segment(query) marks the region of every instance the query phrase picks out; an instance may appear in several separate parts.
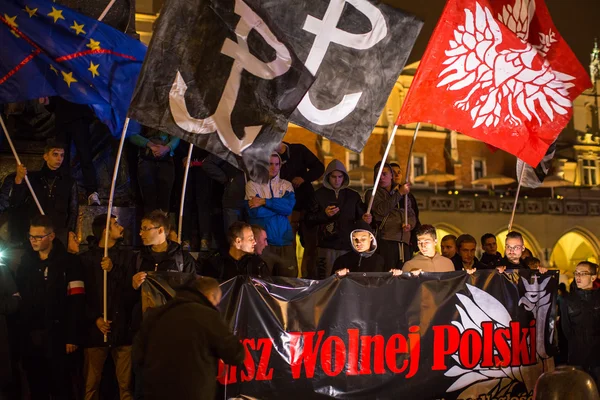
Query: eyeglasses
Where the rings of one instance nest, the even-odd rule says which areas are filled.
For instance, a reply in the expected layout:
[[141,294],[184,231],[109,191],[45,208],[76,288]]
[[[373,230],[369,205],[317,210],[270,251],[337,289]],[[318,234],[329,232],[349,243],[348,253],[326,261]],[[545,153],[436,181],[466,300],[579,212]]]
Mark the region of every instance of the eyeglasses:
[[30,241],[40,241],[52,234],[54,232],[51,232],[45,235],[41,236],[32,235],[28,234],[28,237]]
[[590,276],[593,274],[590,272],[575,272],[574,275],[576,277],[581,277]]
[[155,227],[151,227],[145,228],[147,227],[141,227],[140,232],[147,232],[155,229],[159,229],[161,227],[159,226],[153,226]]
[[507,244],[506,249],[508,251],[517,251],[521,250],[521,251],[523,250],[523,246],[508,246]]

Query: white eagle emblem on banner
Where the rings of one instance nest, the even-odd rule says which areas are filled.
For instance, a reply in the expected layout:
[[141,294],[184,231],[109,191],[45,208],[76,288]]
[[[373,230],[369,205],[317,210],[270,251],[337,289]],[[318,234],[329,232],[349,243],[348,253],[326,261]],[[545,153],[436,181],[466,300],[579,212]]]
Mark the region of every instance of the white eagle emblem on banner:
[[[556,40],[554,32],[550,31],[546,34],[540,32],[540,44],[535,46],[527,42],[530,24],[535,12],[535,0],[516,0],[513,6],[506,5],[496,20],[493,16],[491,10],[476,3],[475,15],[470,9],[465,9],[465,23],[454,30],[454,39],[449,41],[450,48],[444,52],[448,58],[442,63],[448,66],[438,75],[439,81],[436,87],[445,87],[452,91],[470,89],[466,97],[455,102],[454,106],[469,113],[473,121],[473,128],[483,125],[489,127],[504,123],[517,127],[528,121],[536,120],[540,126],[545,122],[554,121],[556,114],[567,115],[572,105],[569,95],[569,89],[575,85],[571,82],[575,77],[552,69],[545,56]],[[521,39],[523,45],[518,48],[506,48],[499,22],[503,24]]]

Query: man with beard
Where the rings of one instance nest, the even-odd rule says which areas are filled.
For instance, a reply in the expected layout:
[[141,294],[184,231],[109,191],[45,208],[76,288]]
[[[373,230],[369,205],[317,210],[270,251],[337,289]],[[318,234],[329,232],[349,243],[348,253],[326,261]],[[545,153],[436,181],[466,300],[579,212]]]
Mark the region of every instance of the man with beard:
[[[132,252],[120,247],[124,229],[117,221],[116,216],[111,216],[107,241],[105,239],[107,213],[95,217],[92,224],[92,231],[98,243],[81,255],[87,291],[86,302],[86,336],[84,354],[85,400],[99,400],[99,388],[106,359],[110,353],[114,362],[121,400],[132,399],[131,384],[131,318],[135,293],[127,279],[132,263]],[[107,271],[107,313],[105,322],[103,312],[103,289],[104,271]],[[108,248],[108,257],[104,257],[104,248]],[[103,341],[106,335],[107,341]]]
[[522,262],[521,257],[522,254],[525,249],[523,236],[520,232],[512,231],[507,234],[505,242],[505,256],[501,261],[500,265],[496,266],[499,272],[503,272],[507,269],[530,269],[527,265]]
[[73,361],[68,355],[75,352],[81,344],[80,329],[84,319],[85,297],[85,289],[79,257],[67,252],[64,246],[56,237],[50,216],[39,215],[32,220],[29,230],[29,240],[32,248],[23,255],[17,274],[17,285],[21,298],[20,322],[23,357],[23,367],[26,373],[32,399],[70,399],[71,385],[68,373],[68,367]]

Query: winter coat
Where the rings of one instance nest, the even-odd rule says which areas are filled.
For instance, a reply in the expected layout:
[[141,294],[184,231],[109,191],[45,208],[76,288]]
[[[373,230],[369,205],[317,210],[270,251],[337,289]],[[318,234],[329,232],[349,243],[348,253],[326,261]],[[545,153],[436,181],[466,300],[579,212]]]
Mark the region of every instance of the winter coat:
[[17,272],[17,286],[22,299],[19,319],[21,331],[25,336],[34,331],[43,331],[49,350],[56,348],[64,350],[66,344],[82,345],[82,331],[85,314],[85,290],[83,272],[79,257],[73,254],[68,253],[63,244],[56,238],[53,242],[53,248],[46,260],[41,260],[38,253],[30,249],[22,256]]
[[246,180],[244,172],[218,157],[210,154],[203,162],[202,167],[204,171],[210,178],[222,184],[224,188],[222,199],[222,208],[231,209],[243,209],[244,204]]
[[291,214],[293,210],[295,202],[295,197],[294,190],[291,183],[286,180],[282,179],[278,175],[265,184],[261,184],[251,181],[247,183],[245,188],[247,200],[254,197],[259,197],[266,200],[266,205],[259,207],[250,209],[246,201],[246,207],[249,217],[250,224],[257,224],[264,228],[267,234],[268,244],[274,246],[283,246],[292,245],[294,238],[292,228],[288,218]]
[[[386,216],[388,217],[380,230],[378,238],[390,241],[402,242],[408,245],[411,243],[411,232],[405,232],[402,227],[405,221],[404,214],[404,196],[399,192],[393,190],[390,192],[382,187],[378,187],[376,191],[371,212],[376,225],[382,224]],[[409,195],[408,216],[408,224],[413,228],[415,227],[417,220],[412,206],[412,202]],[[373,191],[369,191],[364,201],[368,204]]]
[[140,331],[134,340],[133,355],[133,362],[143,370],[144,400],[161,400],[166,399],[189,400],[213,399],[216,391],[217,365],[219,358],[229,365],[239,365],[244,361],[245,351],[238,337],[232,334],[221,318],[217,309],[202,294],[191,288],[186,288],[177,292],[177,296],[166,304],[149,311]]
[[12,357],[11,352],[12,337],[9,336],[8,319],[16,313],[19,307],[20,300],[20,296],[15,296],[18,292],[18,290],[9,267],[0,263],[0,388],[11,381],[13,376],[11,361]]
[[[51,218],[54,225],[56,233],[65,244],[67,230],[75,233],[78,213],[78,191],[76,181],[72,178],[61,171],[54,171],[49,169],[45,163],[40,171],[36,171],[28,172],[27,176],[45,214]],[[18,207],[22,205],[28,208],[30,218],[40,213],[24,180],[20,185],[13,184],[13,188],[10,198],[11,207]]]
[[[358,227],[368,229],[361,216],[365,213],[365,208],[360,196],[357,192],[349,188],[350,180],[345,167],[341,161],[333,160],[328,164],[323,180],[323,186],[316,191],[313,196],[305,217],[306,224],[310,226],[318,226],[318,247],[339,250],[351,250],[351,232]],[[343,185],[337,191],[329,184],[329,175],[335,171],[341,171],[344,175]],[[338,213],[330,217],[326,216],[325,209],[334,203],[340,209]]]
[[561,303],[561,325],[568,342],[568,363],[571,365],[578,365],[589,371],[590,368],[600,366],[600,290],[595,289],[589,290],[583,290],[575,288],[567,295]]
[[113,264],[112,270],[107,273],[107,320],[111,321],[111,331],[105,344],[103,335],[96,325],[96,320],[103,317],[103,290],[104,272],[100,265],[104,254],[104,248],[98,247],[93,247],[81,255],[81,260],[84,271],[84,278],[86,290],[86,325],[84,346],[89,347],[97,347],[130,345],[132,340],[131,333],[131,319],[136,293],[127,277],[131,275],[129,269],[133,268],[133,252],[122,248],[118,244],[108,249],[108,256]]
[[[384,258],[380,255],[376,253],[377,247],[377,242],[374,237],[370,250],[360,253],[356,251],[356,249],[352,248],[353,250],[337,258],[334,263],[332,270],[333,273],[341,269],[348,268],[352,272],[384,272],[385,266]],[[352,236],[350,233],[350,241]]]
[[312,183],[320,178],[323,174],[325,168],[323,164],[307,147],[302,144],[291,144],[284,141],[285,151],[280,156],[282,163],[280,174],[281,178],[290,182],[296,177],[302,177],[304,181],[296,190],[296,203],[293,210],[299,211],[303,211],[308,208],[314,191]]
[[261,278],[265,278],[271,275],[267,266],[260,256],[253,254],[247,254],[237,261],[228,253],[223,255],[217,254],[205,261],[202,266],[201,275],[212,277],[222,282],[226,281],[240,275],[247,275]]

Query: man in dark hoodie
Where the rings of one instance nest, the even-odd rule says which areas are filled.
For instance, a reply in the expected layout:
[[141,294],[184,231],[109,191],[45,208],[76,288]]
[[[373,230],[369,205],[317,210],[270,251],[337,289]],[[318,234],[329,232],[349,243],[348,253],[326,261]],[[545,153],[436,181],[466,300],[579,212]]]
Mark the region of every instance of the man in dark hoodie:
[[[408,224],[405,223],[404,210],[404,196],[408,194],[410,190],[409,184],[395,184],[393,170],[389,164],[385,164],[375,195],[371,212],[374,221],[378,228],[378,239],[379,253],[383,256],[387,268],[400,269],[403,263],[411,259],[412,255],[410,248],[411,236],[411,229],[416,223],[416,218],[412,207],[408,207]],[[365,199],[368,205],[373,192],[369,190]],[[374,174],[377,175],[381,162],[374,166]]]
[[29,239],[32,250],[24,254],[17,272],[17,286],[22,299],[21,306],[20,322],[23,358],[23,367],[26,372],[32,399],[60,398],[68,398],[71,387],[67,367],[72,361],[67,356],[76,351],[81,342],[80,329],[84,318],[85,298],[85,289],[82,270],[78,256],[68,253],[61,242],[57,240],[51,218],[40,214],[32,220],[29,230]]
[[339,257],[352,250],[352,244],[350,240],[350,232],[359,227],[369,228],[367,224],[362,219],[365,212],[364,205],[359,194],[348,187],[350,180],[345,167],[341,161],[334,159],[329,164],[324,174],[323,186],[316,191],[313,196],[305,218],[306,225],[318,227],[317,242],[317,271],[308,271],[308,278],[317,279],[323,279],[331,275],[334,262]]
[[[86,302],[86,335],[84,355],[85,399],[99,399],[99,388],[106,359],[110,353],[114,362],[121,400],[132,399],[131,380],[131,319],[135,292],[127,280],[132,263],[133,255],[131,251],[121,248],[119,244],[123,237],[124,228],[117,221],[116,217],[112,216],[109,228],[108,241],[105,240],[106,213],[95,217],[92,224],[92,232],[99,243],[81,255],[87,291]],[[107,321],[104,321],[103,310],[103,272],[107,270]],[[104,257],[104,247],[108,247],[108,257]],[[107,342],[102,338],[107,335]]]
[[[359,229],[351,232],[351,238],[353,251],[345,254],[336,259],[332,269],[341,277],[349,272],[384,272],[385,266],[383,257],[375,253],[377,246],[377,242],[374,236],[370,231]],[[396,273],[396,275],[401,274],[401,270]]]
[[259,256],[254,253],[256,243],[252,227],[248,224],[240,221],[235,221],[229,229],[227,236],[230,247],[228,253],[221,255],[216,255],[209,259],[203,266],[202,271],[202,275],[212,277],[222,282],[233,278],[239,275],[246,275],[260,277],[266,277],[270,276],[269,270],[266,264]]
[[24,180],[27,176],[45,214],[49,216],[55,229],[54,233],[66,247],[68,240],[74,240],[78,210],[78,191],[76,181],[71,177],[63,173],[60,168],[63,163],[65,154],[65,145],[51,140],[46,145],[43,156],[44,164],[41,170],[32,172],[28,174],[27,169],[23,164],[18,165],[14,181],[13,189],[10,195],[10,203],[13,208],[24,206],[28,209],[29,220],[40,213]]
[[135,363],[143,370],[144,378],[143,391],[145,400],[161,400],[166,399],[189,400],[211,399],[215,398],[218,359],[229,365],[241,365],[245,356],[245,351],[238,337],[231,333],[221,318],[216,307],[220,302],[222,294],[218,283],[215,279],[207,277],[199,277],[196,281],[178,291],[176,297],[163,306],[150,310],[134,343]]

